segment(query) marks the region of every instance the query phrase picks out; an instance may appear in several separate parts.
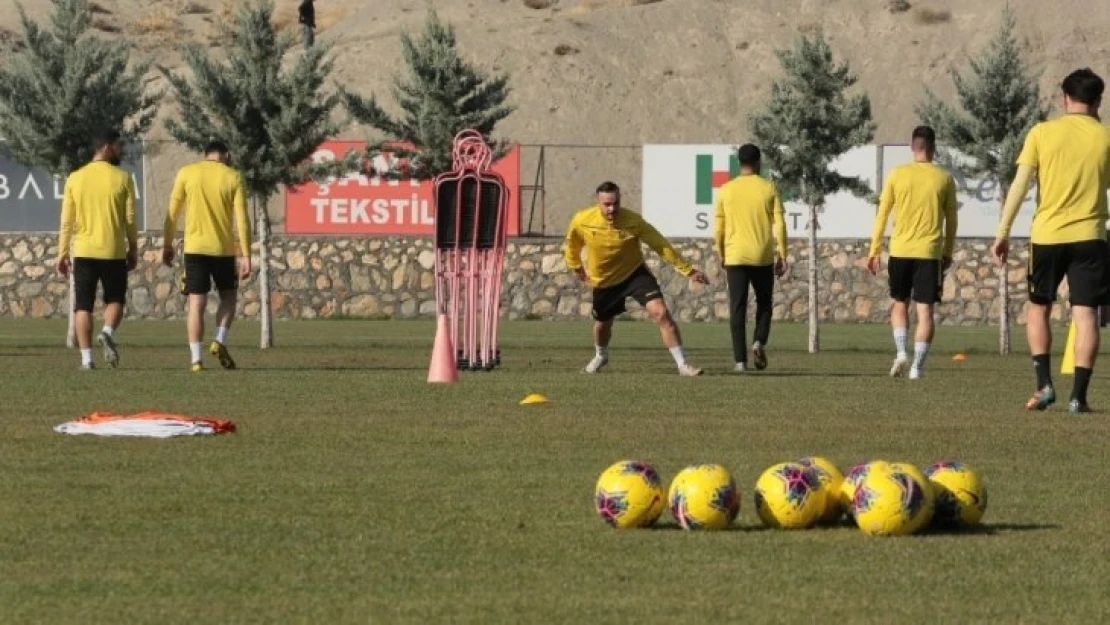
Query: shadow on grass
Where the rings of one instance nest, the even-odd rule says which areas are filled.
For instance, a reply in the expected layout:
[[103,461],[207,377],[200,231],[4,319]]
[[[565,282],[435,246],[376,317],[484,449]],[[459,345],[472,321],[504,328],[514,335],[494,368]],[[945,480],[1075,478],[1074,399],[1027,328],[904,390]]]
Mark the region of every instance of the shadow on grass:
[[931,527],[919,532],[920,536],[948,536],[971,535],[975,536],[992,535],[1014,532],[1028,532],[1061,530],[1061,526],[1054,524],[1022,523],[998,523],[994,524],[982,524],[970,527]]
[[[695,531],[718,532],[758,532],[767,531],[768,528],[761,525],[746,525],[732,524],[726,528],[718,530],[695,530]],[[659,522],[644,529],[651,531],[678,531],[682,532],[687,531],[672,520],[667,522]]]

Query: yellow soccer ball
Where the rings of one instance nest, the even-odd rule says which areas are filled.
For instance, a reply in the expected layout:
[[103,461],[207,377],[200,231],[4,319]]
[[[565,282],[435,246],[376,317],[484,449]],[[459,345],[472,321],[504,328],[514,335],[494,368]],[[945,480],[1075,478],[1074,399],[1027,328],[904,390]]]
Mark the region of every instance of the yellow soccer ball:
[[889,463],[880,460],[858,464],[852,467],[845,476],[839,491],[839,501],[841,506],[850,520],[854,521],[853,503],[856,490],[863,479],[873,472],[889,471]]
[[915,511],[913,516],[911,533],[915,533],[930,524],[935,510],[935,491],[925,474],[914,465],[907,463],[891,463],[890,466],[894,471],[908,474],[919,484],[923,486],[924,501]]
[[673,480],[668,493],[668,499],[672,515],[680,527],[687,530],[718,530],[726,528],[733,523],[740,510],[740,497],[733,478],[726,468],[718,464],[701,464],[684,468]]
[[757,514],[766,527],[782,529],[799,529],[813,527],[825,509],[826,491],[822,489],[817,473],[812,468],[796,463],[779,463],[765,470],[757,480],[754,497]]
[[840,492],[844,478],[839,469],[830,461],[821,457],[807,457],[797,461],[802,465],[813,469],[817,475],[822,488],[825,492],[825,503],[823,511],[818,522],[827,523],[836,523],[841,517],[844,510],[841,504]]
[[945,526],[973,526],[980,522],[986,510],[988,498],[986,489],[979,475],[971,468],[961,462],[939,462],[926,469],[925,473],[935,493],[935,512],[932,518],[935,524]]
[[875,536],[899,536],[913,533],[926,500],[926,485],[910,474],[892,469],[888,471],[878,470],[872,471],[862,480],[856,490],[853,502],[853,509],[856,523],[864,534]]
[[618,528],[646,527],[655,523],[661,515],[665,504],[665,494],[659,474],[651,465],[643,462],[625,460],[614,464],[603,472],[596,483],[595,492],[595,509],[598,515],[611,526]]

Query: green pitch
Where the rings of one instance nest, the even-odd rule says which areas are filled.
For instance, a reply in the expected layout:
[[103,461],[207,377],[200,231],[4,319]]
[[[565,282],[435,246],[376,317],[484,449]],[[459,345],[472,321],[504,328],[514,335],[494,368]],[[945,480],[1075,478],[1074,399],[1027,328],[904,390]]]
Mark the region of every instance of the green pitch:
[[[1045,414],[1020,409],[1033,383],[1027,356],[995,357],[996,328],[940,328],[924,381],[890,380],[890,331],[882,326],[824,326],[824,353],[804,353],[805,327],[775,325],[767,372],[732,376],[726,326],[682,324],[692,362],[708,369],[703,378],[680,379],[651,325],[618,322],[608,368],[596,377],[577,373],[592,354],[588,323],[520,322],[504,327],[502,370],[464,375],[457,387],[430,387],[425,383],[433,323],[322,321],[278,323],[276,350],[256,350],[257,326],[238,324],[230,342],[241,369],[190,374],[181,323],[127,323],[119,334],[121,369],[78,372],[76,354],[61,347],[64,323],[4,320],[0,325],[0,623],[355,623],[944,622],[1090,623],[1106,620],[1106,580],[1110,578],[1110,504],[1105,481],[1110,422],[1106,413],[1069,417],[1059,404]],[[826,455],[843,468],[875,457],[924,465],[940,459],[961,459],[982,473],[991,497],[983,530],[879,540],[847,527],[789,533],[760,530],[752,505],[752,486],[765,466],[811,454]],[[731,470],[743,492],[742,510],[734,531],[693,534],[676,530],[666,512],[658,529],[616,532],[591,511],[593,482],[604,468],[623,457],[652,461],[667,481],[689,462],[720,462]],[[233,419],[241,432],[209,439],[133,440],[62,436],[51,426],[95,410],[131,412],[151,409]],[[1091,384],[1094,408],[1110,409],[1109,361]],[[540,408],[516,405],[528,392],[544,392],[553,402]],[[968,352],[967,363],[951,362],[955,351]],[[1066,398],[1071,378],[1056,379]]]

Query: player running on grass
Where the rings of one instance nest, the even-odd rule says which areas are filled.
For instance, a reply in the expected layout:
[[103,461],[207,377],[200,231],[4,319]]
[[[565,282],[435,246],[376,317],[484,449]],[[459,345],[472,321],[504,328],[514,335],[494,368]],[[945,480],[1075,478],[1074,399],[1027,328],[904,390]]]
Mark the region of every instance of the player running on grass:
[[[645,265],[641,244],[646,244],[677,270],[697,283],[708,284],[705,275],[685,262],[663,236],[637,213],[621,207],[619,186],[612,182],[604,182],[596,190],[597,204],[576,213],[571,222],[565,240],[565,257],[567,266],[584,282],[593,288],[593,304],[595,355],[583,370],[587,373],[596,373],[608,363],[608,351],[614,319],[625,311],[625,300],[630,297],[636,300],[659,326],[663,342],[670,351],[682,376],[698,376],[703,371],[687,362],[679,330],[668,309],[658,282]],[[586,264],[582,260],[583,248],[586,252]]]
[[[911,146],[914,162],[894,169],[885,181],[874,225],[868,263],[869,271],[877,275],[881,268],[882,241],[889,215],[895,213],[888,266],[891,306],[891,322],[897,355],[889,374],[895,377],[904,376],[908,365],[910,379],[919,379],[923,376],[925,360],[934,334],[934,307],[941,299],[943,274],[950,264],[958,225],[956,187],[953,177],[946,171],[933,163],[936,147],[935,132],[929,126],[918,126],[912,133]],[[916,302],[917,320],[912,366],[907,359],[906,344],[909,312],[908,303],[911,298]]]
[[1038,181],[1037,206],[1031,227],[1029,271],[1028,275],[1030,308],[1027,318],[1027,336],[1036,375],[1036,390],[1025,406],[1030,410],[1045,410],[1056,398],[1050,372],[1051,333],[1048,319],[1061,281],[1067,276],[1073,320],[1076,327],[1074,385],[1067,411],[1074,413],[1089,412],[1087,392],[1099,347],[1098,306],[1108,303],[1106,225],[1108,216],[1107,191],[1110,180],[1110,128],[1100,122],[1098,112],[1105,86],[1103,79],[1089,69],[1078,70],[1065,77],[1062,85],[1065,116],[1038,124],[1029,132],[1017,162],[1018,170],[1009,192],[992,252],[999,265],[1008,258],[1010,229],[1035,174]]
[[[209,345],[209,352],[218,358],[223,369],[234,369],[236,365],[226,346],[227,335],[235,316],[239,280],[248,278],[251,272],[250,228],[246,205],[246,193],[242,176],[228,165],[229,150],[225,143],[213,141],[204,148],[204,160],[182,168],[177,175],[164,225],[165,239],[163,253],[163,264],[172,267],[177,220],[184,209],[185,215],[183,292],[188,294],[188,312],[187,331],[193,372],[203,371],[202,344],[204,333],[204,317],[208,295],[213,282],[219,294],[218,327],[214,341]],[[238,235],[238,247],[233,236],[233,223]]]

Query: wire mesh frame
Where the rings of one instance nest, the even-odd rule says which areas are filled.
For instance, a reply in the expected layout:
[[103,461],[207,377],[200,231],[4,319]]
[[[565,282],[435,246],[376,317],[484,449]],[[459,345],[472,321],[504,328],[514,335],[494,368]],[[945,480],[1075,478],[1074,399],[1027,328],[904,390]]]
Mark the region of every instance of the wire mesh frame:
[[[504,255],[507,244],[507,211],[509,191],[502,177],[488,170],[492,163],[492,152],[477,131],[465,131],[457,136],[453,152],[454,169],[435,178],[436,224],[434,231],[437,314],[448,315],[451,340],[456,349],[459,369],[491,370],[501,362],[498,344],[499,315]],[[482,210],[489,202],[493,200],[494,215]],[[467,193],[468,185],[473,191],[473,199]]]

